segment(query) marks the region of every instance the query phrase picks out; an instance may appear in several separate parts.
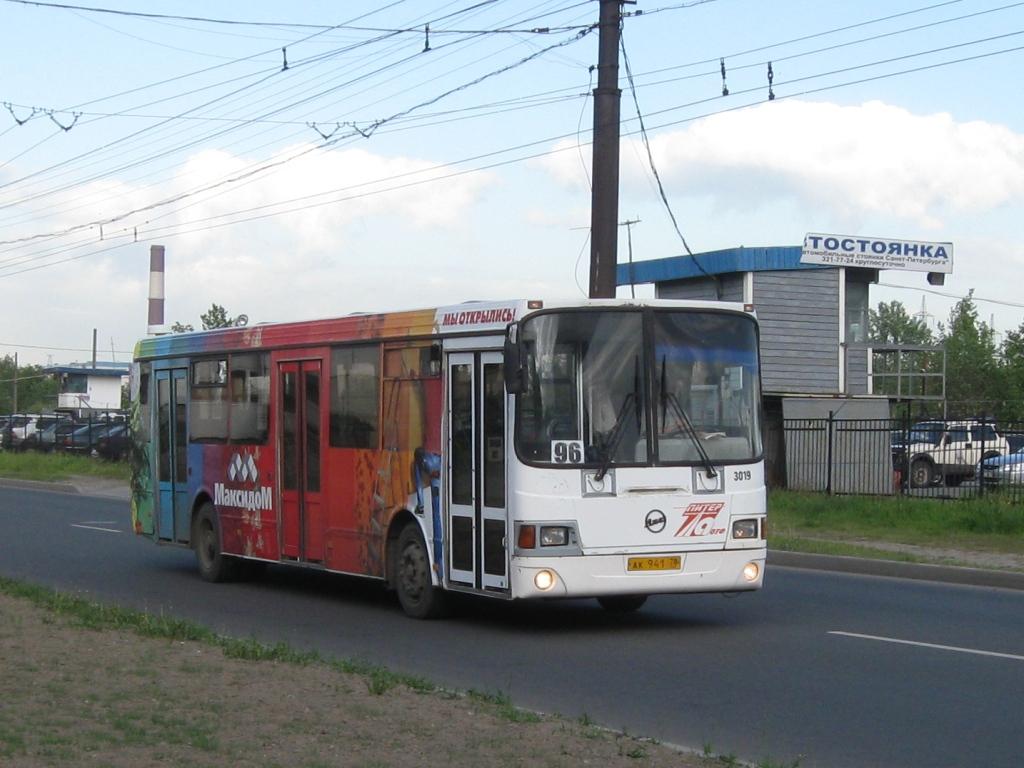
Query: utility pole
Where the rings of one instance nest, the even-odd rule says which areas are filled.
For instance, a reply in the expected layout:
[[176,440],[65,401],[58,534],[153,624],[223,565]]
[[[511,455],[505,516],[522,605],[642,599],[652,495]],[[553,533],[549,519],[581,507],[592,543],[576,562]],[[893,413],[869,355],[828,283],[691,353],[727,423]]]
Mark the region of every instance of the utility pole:
[[620,90],[618,86],[619,46],[622,0],[600,0],[598,78],[598,84],[593,92],[594,100],[593,157],[591,245],[591,260],[589,294],[590,298],[614,298],[616,291],[616,276],[618,223]]
[[641,219],[637,218],[632,220],[627,220],[619,223],[619,226],[625,226],[627,229],[628,257],[631,298],[635,298],[635,284],[633,270],[633,254],[631,233],[632,225],[641,223]]
[[16,351],[14,357],[14,374],[13,381],[12,404],[12,413],[17,413],[18,409],[18,397],[17,390],[19,366],[18,361],[18,353]]

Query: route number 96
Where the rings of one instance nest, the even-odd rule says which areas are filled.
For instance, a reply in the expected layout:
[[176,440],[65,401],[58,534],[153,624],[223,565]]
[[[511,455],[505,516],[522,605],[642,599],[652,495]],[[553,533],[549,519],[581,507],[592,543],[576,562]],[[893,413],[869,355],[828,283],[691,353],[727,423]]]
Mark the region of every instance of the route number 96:
[[551,454],[553,463],[560,464],[578,464],[583,462],[584,458],[583,444],[582,441],[561,440],[551,442]]

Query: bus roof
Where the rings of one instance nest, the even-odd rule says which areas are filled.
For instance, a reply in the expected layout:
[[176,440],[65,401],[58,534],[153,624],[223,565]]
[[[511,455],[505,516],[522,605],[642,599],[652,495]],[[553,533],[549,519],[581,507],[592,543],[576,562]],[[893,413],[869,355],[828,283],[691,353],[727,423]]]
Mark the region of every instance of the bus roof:
[[491,302],[471,302],[443,307],[372,314],[356,313],[338,318],[261,324],[186,333],[177,333],[144,338],[135,345],[135,359],[187,356],[217,351],[294,346],[316,346],[348,341],[393,339],[456,335],[503,334],[507,325],[538,309],[566,308],[650,306],[744,311],[744,305],[729,302],[646,299],[577,299],[573,300],[518,300]]

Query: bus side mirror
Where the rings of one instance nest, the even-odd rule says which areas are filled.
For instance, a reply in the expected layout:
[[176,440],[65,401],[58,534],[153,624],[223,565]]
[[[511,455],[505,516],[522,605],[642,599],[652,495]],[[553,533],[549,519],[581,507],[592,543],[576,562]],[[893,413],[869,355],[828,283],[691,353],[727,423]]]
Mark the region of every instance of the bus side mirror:
[[519,328],[518,323],[512,323],[507,326],[504,345],[504,363],[503,367],[506,391],[511,394],[519,394],[525,390],[525,373],[522,362],[522,351],[518,335]]

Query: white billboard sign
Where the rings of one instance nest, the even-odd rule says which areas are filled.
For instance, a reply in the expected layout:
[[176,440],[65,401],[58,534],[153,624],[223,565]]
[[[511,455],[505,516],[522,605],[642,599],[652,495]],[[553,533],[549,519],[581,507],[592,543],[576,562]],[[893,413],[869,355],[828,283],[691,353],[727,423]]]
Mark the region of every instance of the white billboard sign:
[[800,259],[801,263],[816,264],[840,267],[853,267],[875,269],[889,269],[943,273],[952,273],[953,243],[945,242],[931,242],[816,233],[808,233],[805,238]]

